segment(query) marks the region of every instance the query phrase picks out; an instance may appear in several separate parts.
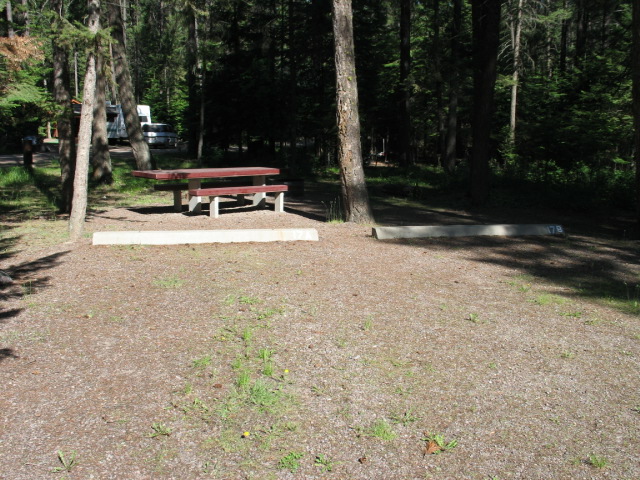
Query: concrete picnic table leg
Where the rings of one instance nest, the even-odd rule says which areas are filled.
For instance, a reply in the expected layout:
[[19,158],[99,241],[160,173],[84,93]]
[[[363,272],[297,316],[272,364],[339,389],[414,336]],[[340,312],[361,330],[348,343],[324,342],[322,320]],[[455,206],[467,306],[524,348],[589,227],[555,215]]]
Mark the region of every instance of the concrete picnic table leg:
[[[189,193],[189,212],[201,213],[202,200],[202,196],[191,196]],[[188,179],[188,189],[190,190],[195,189],[199,189],[201,186],[201,179]]]
[[[266,192],[262,192],[254,194],[253,199],[253,203],[252,201],[253,206],[257,206],[264,207],[266,203]],[[253,177],[253,186],[262,185],[260,186],[266,185],[266,176],[262,175],[258,175]]]

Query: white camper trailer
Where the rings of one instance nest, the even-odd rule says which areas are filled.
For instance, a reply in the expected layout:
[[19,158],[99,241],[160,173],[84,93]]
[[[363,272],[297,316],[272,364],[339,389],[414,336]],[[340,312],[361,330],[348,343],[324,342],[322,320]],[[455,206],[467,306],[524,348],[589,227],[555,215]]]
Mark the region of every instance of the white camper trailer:
[[[126,126],[122,109],[120,104],[113,105],[109,102],[107,102],[107,132],[110,143],[116,143],[127,139],[128,135],[126,130]],[[152,122],[150,108],[148,105],[137,105],[137,112],[142,126]]]

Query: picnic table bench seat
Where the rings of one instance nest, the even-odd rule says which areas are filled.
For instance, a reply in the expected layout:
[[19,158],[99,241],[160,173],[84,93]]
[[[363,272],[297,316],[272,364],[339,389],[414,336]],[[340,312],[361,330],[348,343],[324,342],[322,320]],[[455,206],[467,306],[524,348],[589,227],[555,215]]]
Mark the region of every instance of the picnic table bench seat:
[[[182,192],[190,189],[189,183],[184,182],[182,183],[162,183],[154,184],[154,190],[159,191],[173,191],[174,209],[177,213],[182,211]],[[222,186],[238,185],[237,180],[232,180],[224,183],[218,182],[205,182],[200,186],[203,188],[212,188]]]
[[237,195],[239,204],[244,205],[244,195],[249,194],[256,194],[254,201],[254,205],[264,205],[264,197],[257,194],[275,193],[275,213],[282,213],[284,210],[284,193],[288,191],[288,185],[246,185],[241,186],[203,187],[189,190],[190,199],[189,204],[189,210],[194,211],[201,202],[203,197],[209,197],[210,205],[210,216],[213,218],[219,218],[219,200],[221,196],[230,195]]

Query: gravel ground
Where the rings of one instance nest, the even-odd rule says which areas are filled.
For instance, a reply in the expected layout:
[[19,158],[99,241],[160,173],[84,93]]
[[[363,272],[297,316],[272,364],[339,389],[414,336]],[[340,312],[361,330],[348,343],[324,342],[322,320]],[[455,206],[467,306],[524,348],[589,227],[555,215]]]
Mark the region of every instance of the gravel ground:
[[[93,212],[86,225],[88,236],[76,244],[64,243],[64,220],[4,224],[2,268],[16,283],[2,287],[3,302],[0,314],[0,478],[10,480],[55,478],[96,479],[290,479],[636,479],[640,478],[640,328],[637,304],[640,294],[639,243],[602,236],[602,228],[587,234],[579,228],[594,219],[567,218],[569,237],[480,238],[377,241],[371,235],[371,226],[323,222],[324,205],[311,196],[306,200],[287,200],[287,214],[245,209],[224,212],[218,220],[171,212],[169,194],[166,204]],[[89,236],[93,231],[274,228],[317,228],[320,241],[162,246],[92,246]],[[514,221],[510,213],[396,210],[377,205],[378,220],[396,224],[495,222]]]

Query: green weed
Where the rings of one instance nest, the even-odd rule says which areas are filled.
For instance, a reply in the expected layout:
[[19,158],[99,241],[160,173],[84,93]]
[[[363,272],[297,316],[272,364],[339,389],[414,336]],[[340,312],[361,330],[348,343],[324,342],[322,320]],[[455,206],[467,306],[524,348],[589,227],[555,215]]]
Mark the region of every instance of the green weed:
[[164,423],[153,423],[151,427],[153,431],[149,436],[150,438],[154,438],[160,436],[169,436],[172,432],[171,428],[167,427]]
[[583,313],[578,311],[576,312],[561,312],[560,315],[562,316],[576,318],[581,318],[582,314]]
[[387,421],[383,419],[379,419],[374,422],[372,426],[365,430],[364,435],[377,438],[386,441],[391,441],[395,439],[397,435]]
[[173,275],[175,276],[171,276],[163,278],[158,278],[153,281],[153,285],[157,287],[166,288],[177,288],[181,287],[185,282],[177,276]]
[[290,452],[280,459],[277,466],[281,469],[288,470],[292,473],[295,473],[300,467],[300,460],[304,455],[304,453],[298,452]]
[[57,457],[62,466],[55,467],[53,470],[55,473],[63,471],[70,472],[77,464],[76,455],[76,451],[72,451],[68,457],[66,455],[61,449],[57,453]]
[[330,458],[323,454],[321,454],[316,456],[314,463],[314,465],[319,466],[323,471],[330,472],[332,471],[334,464],[334,463]]
[[432,435],[428,435],[422,439],[427,442],[426,452],[430,454],[436,454],[453,449],[458,445],[457,440],[452,440],[447,442],[443,434],[434,434]]
[[194,359],[192,362],[192,367],[198,369],[203,369],[212,364],[212,356],[210,355],[206,355],[198,359]]
[[249,402],[263,409],[273,409],[278,405],[282,397],[280,390],[272,386],[271,382],[258,378],[250,388],[248,398]]
[[419,420],[419,417],[415,415],[411,409],[410,409],[400,414],[392,414],[390,418],[393,423],[400,424],[404,426]]
[[568,300],[558,296],[554,294],[542,294],[529,301],[538,305],[549,305],[553,304],[560,305],[564,304],[568,302]]
[[274,372],[274,365],[272,361],[265,361],[263,365],[262,373],[266,376],[273,376]]
[[468,316],[468,320],[476,324],[481,323],[481,321],[479,315],[475,313],[470,313]]
[[594,454],[590,454],[587,460],[587,463],[592,466],[598,468],[604,468],[609,465],[609,461],[604,457],[598,456]]
[[259,298],[245,295],[243,295],[238,298],[238,303],[246,305],[252,305],[257,304],[262,302]]
[[264,348],[258,350],[258,357],[265,362],[270,361],[275,353],[275,351],[270,349]]
[[237,377],[236,384],[240,389],[246,389],[249,385],[251,378],[249,372],[245,370],[241,370]]

